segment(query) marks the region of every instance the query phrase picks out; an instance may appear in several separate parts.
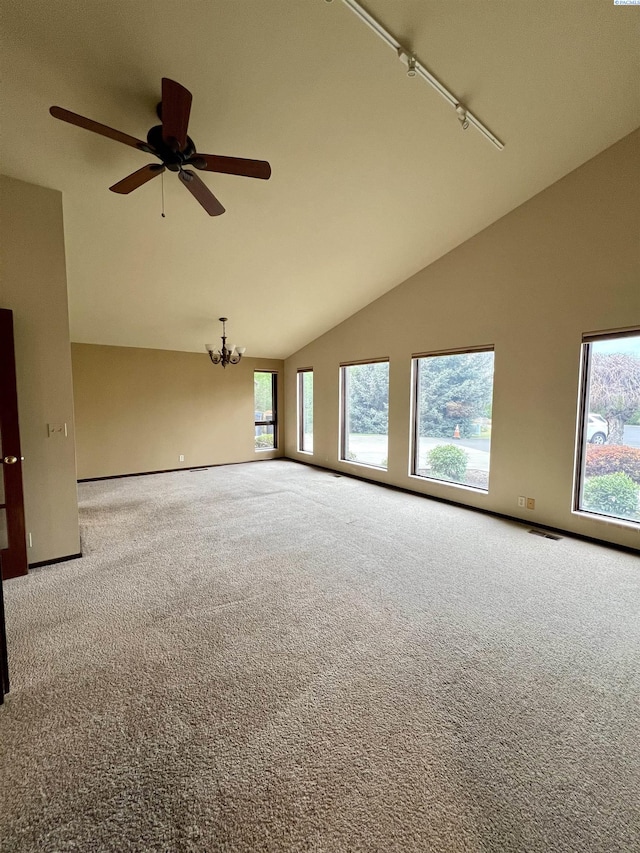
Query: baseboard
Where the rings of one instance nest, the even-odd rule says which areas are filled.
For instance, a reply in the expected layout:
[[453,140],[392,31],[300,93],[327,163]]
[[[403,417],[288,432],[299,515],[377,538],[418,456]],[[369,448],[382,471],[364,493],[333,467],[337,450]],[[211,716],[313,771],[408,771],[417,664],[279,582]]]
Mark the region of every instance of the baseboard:
[[55,564],[65,562],[70,560],[82,558],[82,553],[73,554],[64,556],[49,560],[41,561],[28,564],[28,568],[31,569]]
[[[163,469],[148,471],[109,475],[97,477],[81,478],[77,480],[78,483],[97,482],[107,480],[127,478],[139,476],[148,476],[157,474],[170,473],[185,471],[207,470],[208,468],[216,466],[198,466],[194,468],[185,468]],[[232,465],[237,463],[228,463]]]
[[636,555],[639,549],[589,536],[564,529],[545,525],[485,508],[472,506],[449,498],[425,494],[408,488],[370,479],[359,475],[328,467],[321,466],[296,458],[285,456],[283,459],[341,476],[347,477],[383,487],[389,489],[447,504],[471,511],[514,522],[530,528],[580,540]]
[[242,460],[237,462],[232,462],[214,463],[207,465],[166,469],[120,474],[108,475],[97,477],[81,478],[76,481],[79,483],[83,483],[142,476],[148,476],[157,474],[183,472],[206,470],[211,468],[252,463],[256,462],[271,461],[285,457],[280,456],[263,459]]

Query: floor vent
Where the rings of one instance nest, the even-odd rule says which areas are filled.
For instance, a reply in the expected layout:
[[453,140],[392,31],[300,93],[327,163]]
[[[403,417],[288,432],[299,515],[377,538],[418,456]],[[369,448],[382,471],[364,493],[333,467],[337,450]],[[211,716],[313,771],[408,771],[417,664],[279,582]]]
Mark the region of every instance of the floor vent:
[[534,529],[530,529],[528,532],[531,534],[547,539],[555,541],[559,541],[562,537],[543,531]]
[[199,468],[189,469],[190,472],[194,472],[205,471],[209,469],[206,467],[201,467]]
[[332,477],[339,478],[342,476],[342,475],[336,473],[332,475],[334,476]]

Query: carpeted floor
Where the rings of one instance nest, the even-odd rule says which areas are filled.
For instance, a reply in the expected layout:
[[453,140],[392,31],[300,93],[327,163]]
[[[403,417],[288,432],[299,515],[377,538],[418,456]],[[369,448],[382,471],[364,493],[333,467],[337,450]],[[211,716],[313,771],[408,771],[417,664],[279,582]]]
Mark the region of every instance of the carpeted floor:
[[283,853],[293,851],[409,853],[413,851],[611,852],[640,850],[640,562],[636,556],[566,538],[556,542],[528,534],[526,527],[288,462],[276,461],[91,483],[80,485],[83,559],[36,570],[5,585],[13,689],[0,713],[0,851],[69,851]]

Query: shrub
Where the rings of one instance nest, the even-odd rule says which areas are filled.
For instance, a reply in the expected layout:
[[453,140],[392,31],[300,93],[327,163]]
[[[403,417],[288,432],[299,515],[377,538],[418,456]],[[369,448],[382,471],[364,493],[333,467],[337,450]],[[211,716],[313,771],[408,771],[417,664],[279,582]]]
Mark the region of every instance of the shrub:
[[427,455],[427,462],[431,469],[431,473],[435,476],[454,481],[462,481],[465,475],[468,462],[468,457],[465,451],[458,447],[448,444],[434,447]]
[[627,474],[635,483],[640,484],[640,449],[629,447],[623,445],[601,446],[587,445],[585,476],[599,476],[621,472]]
[[274,445],[274,435],[266,433],[255,437],[255,448],[269,448],[273,449]]
[[639,488],[628,475],[622,472],[593,477],[585,482],[583,497],[583,509],[595,511],[621,518],[637,518]]

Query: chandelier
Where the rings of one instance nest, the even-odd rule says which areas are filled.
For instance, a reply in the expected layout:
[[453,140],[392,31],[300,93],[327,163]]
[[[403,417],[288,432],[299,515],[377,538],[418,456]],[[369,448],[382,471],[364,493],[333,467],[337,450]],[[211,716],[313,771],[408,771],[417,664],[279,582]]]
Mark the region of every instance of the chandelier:
[[206,344],[206,349],[213,364],[221,364],[225,369],[228,364],[238,364],[246,350],[246,347],[238,347],[234,345],[227,349],[226,342],[226,332],[225,325],[228,318],[222,317],[218,319],[223,323],[222,343],[222,347],[216,350],[212,344]]

